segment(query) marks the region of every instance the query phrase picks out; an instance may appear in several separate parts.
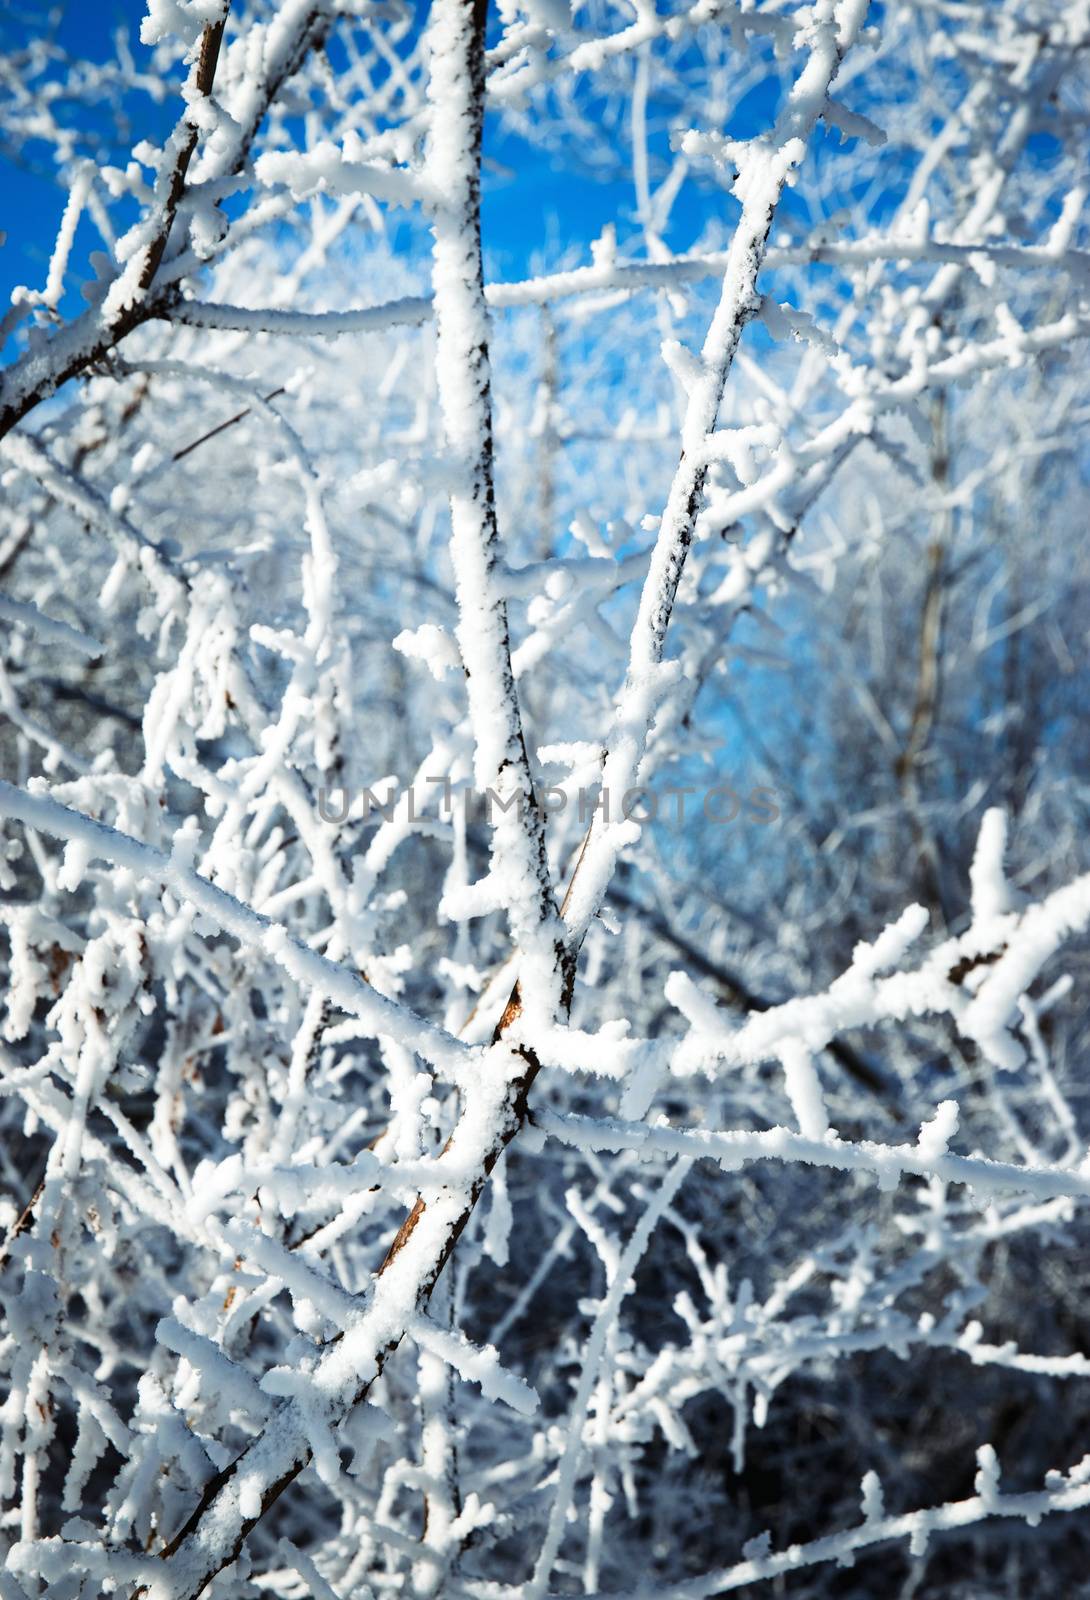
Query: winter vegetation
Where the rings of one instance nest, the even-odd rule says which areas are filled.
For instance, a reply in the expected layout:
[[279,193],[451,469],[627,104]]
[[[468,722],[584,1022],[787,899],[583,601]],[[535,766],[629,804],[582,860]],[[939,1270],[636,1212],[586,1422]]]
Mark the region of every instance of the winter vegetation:
[[[980,1599],[1084,1593],[1090,1544],[1090,849],[1090,544],[1087,539],[1090,295],[1090,13],[1085,0],[150,0],[80,54],[45,0],[17,0],[0,23],[0,162],[57,183],[48,259],[0,310],[0,1600],[305,1600],[701,1600],[722,1594]],[[23,224],[14,205],[2,217],[9,263]]]

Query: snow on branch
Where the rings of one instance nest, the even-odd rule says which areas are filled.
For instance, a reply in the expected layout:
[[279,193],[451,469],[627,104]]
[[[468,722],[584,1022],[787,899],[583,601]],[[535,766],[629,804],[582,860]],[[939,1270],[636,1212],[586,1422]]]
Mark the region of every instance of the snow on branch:
[[465,1046],[370,988],[363,980],[292,939],[285,929],[245,906],[201,876],[186,862],[184,850],[167,856],[112,827],[64,807],[44,793],[25,793],[0,779],[0,815],[67,842],[77,880],[93,860],[102,860],[119,869],[160,883],[194,906],[212,930],[221,930],[244,943],[264,951],[300,981],[312,986],[374,1029],[375,1035],[388,1034],[455,1074],[470,1055]]
[[524,964],[521,974],[522,1000],[539,1011],[555,1009],[561,999],[561,939],[540,813],[528,804],[534,790],[511,660],[507,611],[498,571],[502,559],[494,483],[491,383],[480,236],[480,154],[484,109],[484,6],[436,0],[429,29],[430,176],[434,241],[432,277],[437,332],[436,373],[450,475],[451,554],[460,616],[457,637],[464,670],[475,745],[474,767],[478,788],[497,794],[491,874]]

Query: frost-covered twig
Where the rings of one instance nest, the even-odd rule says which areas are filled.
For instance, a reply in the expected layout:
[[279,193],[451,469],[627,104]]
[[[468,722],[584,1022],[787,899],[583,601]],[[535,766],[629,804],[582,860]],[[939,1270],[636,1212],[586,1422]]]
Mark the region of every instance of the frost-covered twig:
[[93,860],[105,860],[114,867],[163,884],[192,904],[213,930],[221,929],[242,942],[263,950],[295,976],[365,1022],[378,1034],[392,1034],[429,1059],[456,1073],[469,1058],[467,1047],[373,990],[365,981],[291,938],[283,928],[245,906],[193,870],[182,854],[168,856],[94,819],[69,810],[45,794],[28,794],[0,779],[0,814],[69,843],[72,867],[81,874]]
[[488,899],[506,910],[520,961],[521,1004],[551,1013],[561,1002],[563,946],[545,847],[543,817],[537,808],[511,659],[506,602],[498,571],[502,559],[494,488],[491,386],[480,236],[480,167],[484,109],[485,0],[435,0],[429,31],[431,59],[429,161],[434,248],[432,277],[437,331],[437,380],[450,473],[451,551],[459,610],[458,641],[465,672],[478,788],[495,795],[493,852]]
[[[890,1516],[870,1516],[855,1527],[774,1553],[756,1554],[733,1565],[670,1586],[671,1600],[698,1600],[830,1561],[846,1564],[857,1551],[892,1540],[908,1540],[913,1555],[924,1555],[931,1537],[972,1527],[993,1518],[1018,1519],[1035,1528],[1043,1516],[1076,1512],[1090,1505],[1090,1486],[1081,1463],[1068,1475],[1053,1473],[1048,1489],[1006,1494],[992,1489],[961,1500]],[[621,1591],[600,1591],[585,1600],[649,1600],[661,1590],[643,1587]]]
[[[666,633],[691,542],[707,475],[706,440],[712,431],[745,324],[757,309],[756,284],[764,260],[770,229],[784,186],[800,162],[845,53],[861,29],[867,9],[866,0],[822,1],[799,34],[808,57],[771,135],[731,151],[739,172],[734,188],[743,205],[726,261],[721,296],[698,358],[687,357],[687,399],[681,439],[681,454],[662,516],[630,643],[628,666],[602,768],[602,789],[622,796],[635,786],[654,713],[674,674],[663,662]],[[572,939],[577,947],[599,907],[619,853],[634,835],[632,824],[595,820],[581,849],[562,909]]]
[[[169,212],[154,235],[148,255],[139,257],[142,274],[158,248],[152,277],[142,295],[130,298],[105,319],[98,304],[62,328],[46,345],[24,353],[5,373],[0,383],[0,438],[61,386],[103,360],[117,344],[177,293],[172,283],[155,283],[167,231],[174,211]],[[279,12],[262,43],[261,63],[248,90],[244,111],[223,140],[202,181],[238,173],[245,165],[255,138],[269,108],[310,51],[318,47],[328,31],[331,17],[322,0],[291,0]],[[217,19],[210,27],[209,50],[203,54],[209,87],[218,61]],[[187,126],[181,149],[190,137]]]

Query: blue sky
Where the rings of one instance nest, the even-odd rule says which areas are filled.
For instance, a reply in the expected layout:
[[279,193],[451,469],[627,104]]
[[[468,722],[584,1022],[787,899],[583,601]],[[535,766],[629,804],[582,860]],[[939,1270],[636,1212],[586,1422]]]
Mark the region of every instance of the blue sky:
[[[15,164],[0,150],[5,246],[0,251],[0,296],[5,306],[15,285],[39,286],[44,282],[53,241],[65,201],[65,190],[43,145]],[[530,256],[546,245],[561,186],[561,178],[535,153],[530,164],[528,147],[515,138],[502,140],[493,151],[495,163],[519,174],[519,208],[505,203],[512,190],[511,182],[493,169],[485,184],[485,226],[497,267],[521,272]],[[66,5],[57,32],[58,41],[75,56],[103,62],[113,56],[113,35],[118,27],[126,28],[137,60],[144,48],[139,41],[139,27],[146,8],[143,0],[84,0]],[[594,184],[567,171],[563,177],[565,236],[589,242],[632,195],[619,184]],[[170,96],[158,107],[143,96],[133,100],[134,135],[159,139],[167,133],[177,113],[177,102]],[[87,252],[102,247],[94,228],[84,221],[73,254],[73,280],[87,276]],[[45,25],[43,0],[32,0],[33,31]],[[61,308],[69,314],[81,308],[73,283]],[[9,17],[9,30],[19,26]]]
[[[53,240],[65,201],[65,192],[42,146],[28,150],[25,160],[13,162],[7,152],[0,148],[0,226],[8,235],[0,254],[0,301],[6,308],[15,285],[40,286],[44,281]],[[145,8],[143,0],[86,0],[63,7],[56,32],[58,42],[75,56],[103,62],[113,56],[113,37],[117,27],[125,27],[135,42]],[[32,0],[18,10],[32,22],[20,28],[14,6],[5,21],[6,39],[45,30],[51,8],[42,0]],[[86,250],[95,248],[98,242],[93,230],[85,228],[78,241],[83,248],[81,265],[86,263]],[[79,309],[77,299],[64,310]]]
[[[541,255],[554,256],[557,239],[586,249],[609,221],[635,225],[635,197],[630,184],[583,175],[567,159],[561,172],[547,157],[512,134],[503,134],[490,122],[484,188],[483,228],[490,275],[504,278],[522,276]],[[53,242],[66,194],[45,145],[31,146],[15,161],[0,147],[0,193],[3,199],[1,225],[8,238],[0,253],[0,306],[6,306],[15,285],[42,286]],[[64,8],[55,32],[60,43],[75,56],[102,62],[113,57],[113,37],[118,27],[125,28],[138,63],[145,49],[139,42],[139,23],[145,12],[144,0],[71,0]],[[169,92],[159,106],[143,95],[132,98],[133,136],[162,140],[173,123],[179,102]],[[62,313],[68,317],[83,308],[77,285],[89,276],[88,253],[102,247],[93,225],[84,219],[77,236]],[[686,184],[674,210],[670,240],[675,249],[686,249],[700,232],[708,203]],[[0,24],[0,36],[10,42],[48,27],[46,0],[30,0],[19,17],[13,9]]]

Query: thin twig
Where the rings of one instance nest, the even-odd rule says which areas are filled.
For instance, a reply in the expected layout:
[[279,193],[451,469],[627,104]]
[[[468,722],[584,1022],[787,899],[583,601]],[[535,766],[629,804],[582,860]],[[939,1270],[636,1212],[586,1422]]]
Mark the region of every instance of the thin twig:
[[[175,452],[171,458],[173,462],[178,462],[201,445],[242,420],[250,414],[251,408],[247,406],[231,417],[212,428]],[[266,404],[287,391],[282,385],[262,398]]]

